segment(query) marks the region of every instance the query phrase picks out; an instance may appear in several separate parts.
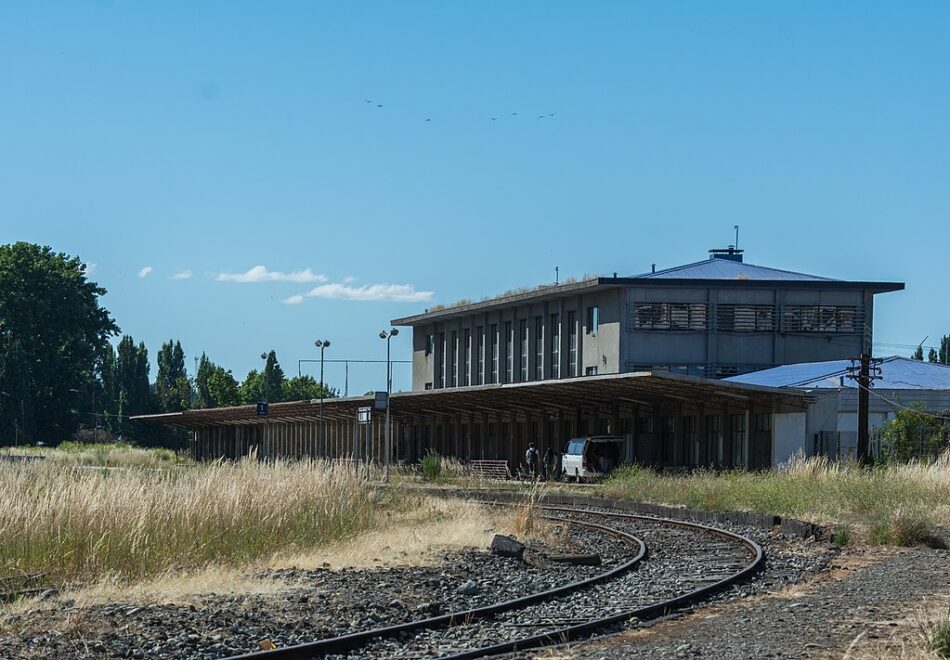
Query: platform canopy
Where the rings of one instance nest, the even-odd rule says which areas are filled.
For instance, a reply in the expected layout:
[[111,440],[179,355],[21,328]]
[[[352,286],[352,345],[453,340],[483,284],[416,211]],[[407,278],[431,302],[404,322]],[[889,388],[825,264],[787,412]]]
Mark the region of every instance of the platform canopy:
[[[806,395],[798,391],[672,374],[665,372],[637,372],[524,383],[500,384],[412,392],[394,393],[391,398],[391,415],[397,421],[451,416],[488,415],[517,416],[585,412],[596,412],[607,415],[613,410],[627,411],[637,406],[649,408],[661,405],[680,404],[687,407],[733,405],[747,408],[770,409],[776,412],[793,412],[806,410]],[[243,406],[188,410],[183,412],[138,416],[131,419],[187,428],[264,423],[254,404]],[[320,399],[269,404],[269,422],[311,422],[320,420]],[[324,420],[356,420],[358,408],[374,405],[374,396],[323,399]],[[373,410],[374,415],[385,414],[380,410]]]

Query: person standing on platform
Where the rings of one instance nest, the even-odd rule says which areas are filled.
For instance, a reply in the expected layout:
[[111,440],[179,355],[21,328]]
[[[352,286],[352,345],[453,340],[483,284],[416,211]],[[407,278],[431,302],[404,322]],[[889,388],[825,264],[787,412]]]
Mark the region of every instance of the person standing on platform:
[[525,460],[528,471],[531,477],[534,479],[538,479],[540,458],[538,450],[535,447],[535,443],[530,443],[525,455]]

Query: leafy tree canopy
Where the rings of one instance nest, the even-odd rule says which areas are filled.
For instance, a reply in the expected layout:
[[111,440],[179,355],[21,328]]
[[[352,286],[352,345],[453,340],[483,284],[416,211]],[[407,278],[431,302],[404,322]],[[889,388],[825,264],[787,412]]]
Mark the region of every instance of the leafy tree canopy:
[[62,403],[77,401],[77,392],[89,391],[98,358],[106,349],[109,337],[117,334],[119,329],[107,310],[100,305],[99,298],[107,292],[96,283],[87,279],[85,266],[79,258],[53,252],[51,248],[23,242],[0,246],[0,391],[7,393],[0,396],[0,442],[8,443],[18,434],[21,440],[55,442],[70,437],[79,426],[74,407]]
[[317,382],[312,376],[306,375],[291,378],[287,382],[284,388],[284,401],[296,401],[309,400],[322,398],[332,398],[338,396],[338,392],[334,388],[330,388]]

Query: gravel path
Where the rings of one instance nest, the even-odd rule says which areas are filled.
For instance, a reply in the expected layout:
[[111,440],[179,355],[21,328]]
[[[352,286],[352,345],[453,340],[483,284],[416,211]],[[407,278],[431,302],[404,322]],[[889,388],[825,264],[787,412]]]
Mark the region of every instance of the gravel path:
[[[831,571],[799,587],[701,611],[685,618],[663,622],[647,628],[558,649],[539,652],[542,657],[593,658],[623,658],[633,656],[664,658],[787,658],[840,657],[857,637],[864,646],[889,637],[897,630],[897,620],[941,594],[950,593],[950,552],[943,550],[915,549],[866,549],[847,553],[833,562]],[[852,650],[854,657],[866,657],[860,646]],[[868,654],[877,656],[878,652],[867,650]]]
[[[608,569],[627,553],[629,548],[612,537],[583,529],[562,537],[555,526],[556,544],[530,543],[524,561],[499,557],[482,550],[447,553],[439,566],[388,568],[365,570],[277,570],[260,575],[287,584],[287,591],[278,595],[206,596],[189,606],[119,604],[78,607],[68,601],[40,603],[36,610],[19,615],[7,615],[0,623],[0,657],[218,658],[255,650],[263,639],[285,646],[494,603],[573,582]],[[604,559],[604,566],[577,566],[544,562],[545,552],[600,553]]]

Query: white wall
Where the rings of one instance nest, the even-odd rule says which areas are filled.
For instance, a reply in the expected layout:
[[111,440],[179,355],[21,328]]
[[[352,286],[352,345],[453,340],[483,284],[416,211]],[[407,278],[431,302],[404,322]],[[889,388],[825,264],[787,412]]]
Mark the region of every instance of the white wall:
[[773,415],[773,437],[772,466],[777,466],[786,461],[792,456],[799,451],[807,453],[808,446],[806,428],[806,413],[786,413]]

